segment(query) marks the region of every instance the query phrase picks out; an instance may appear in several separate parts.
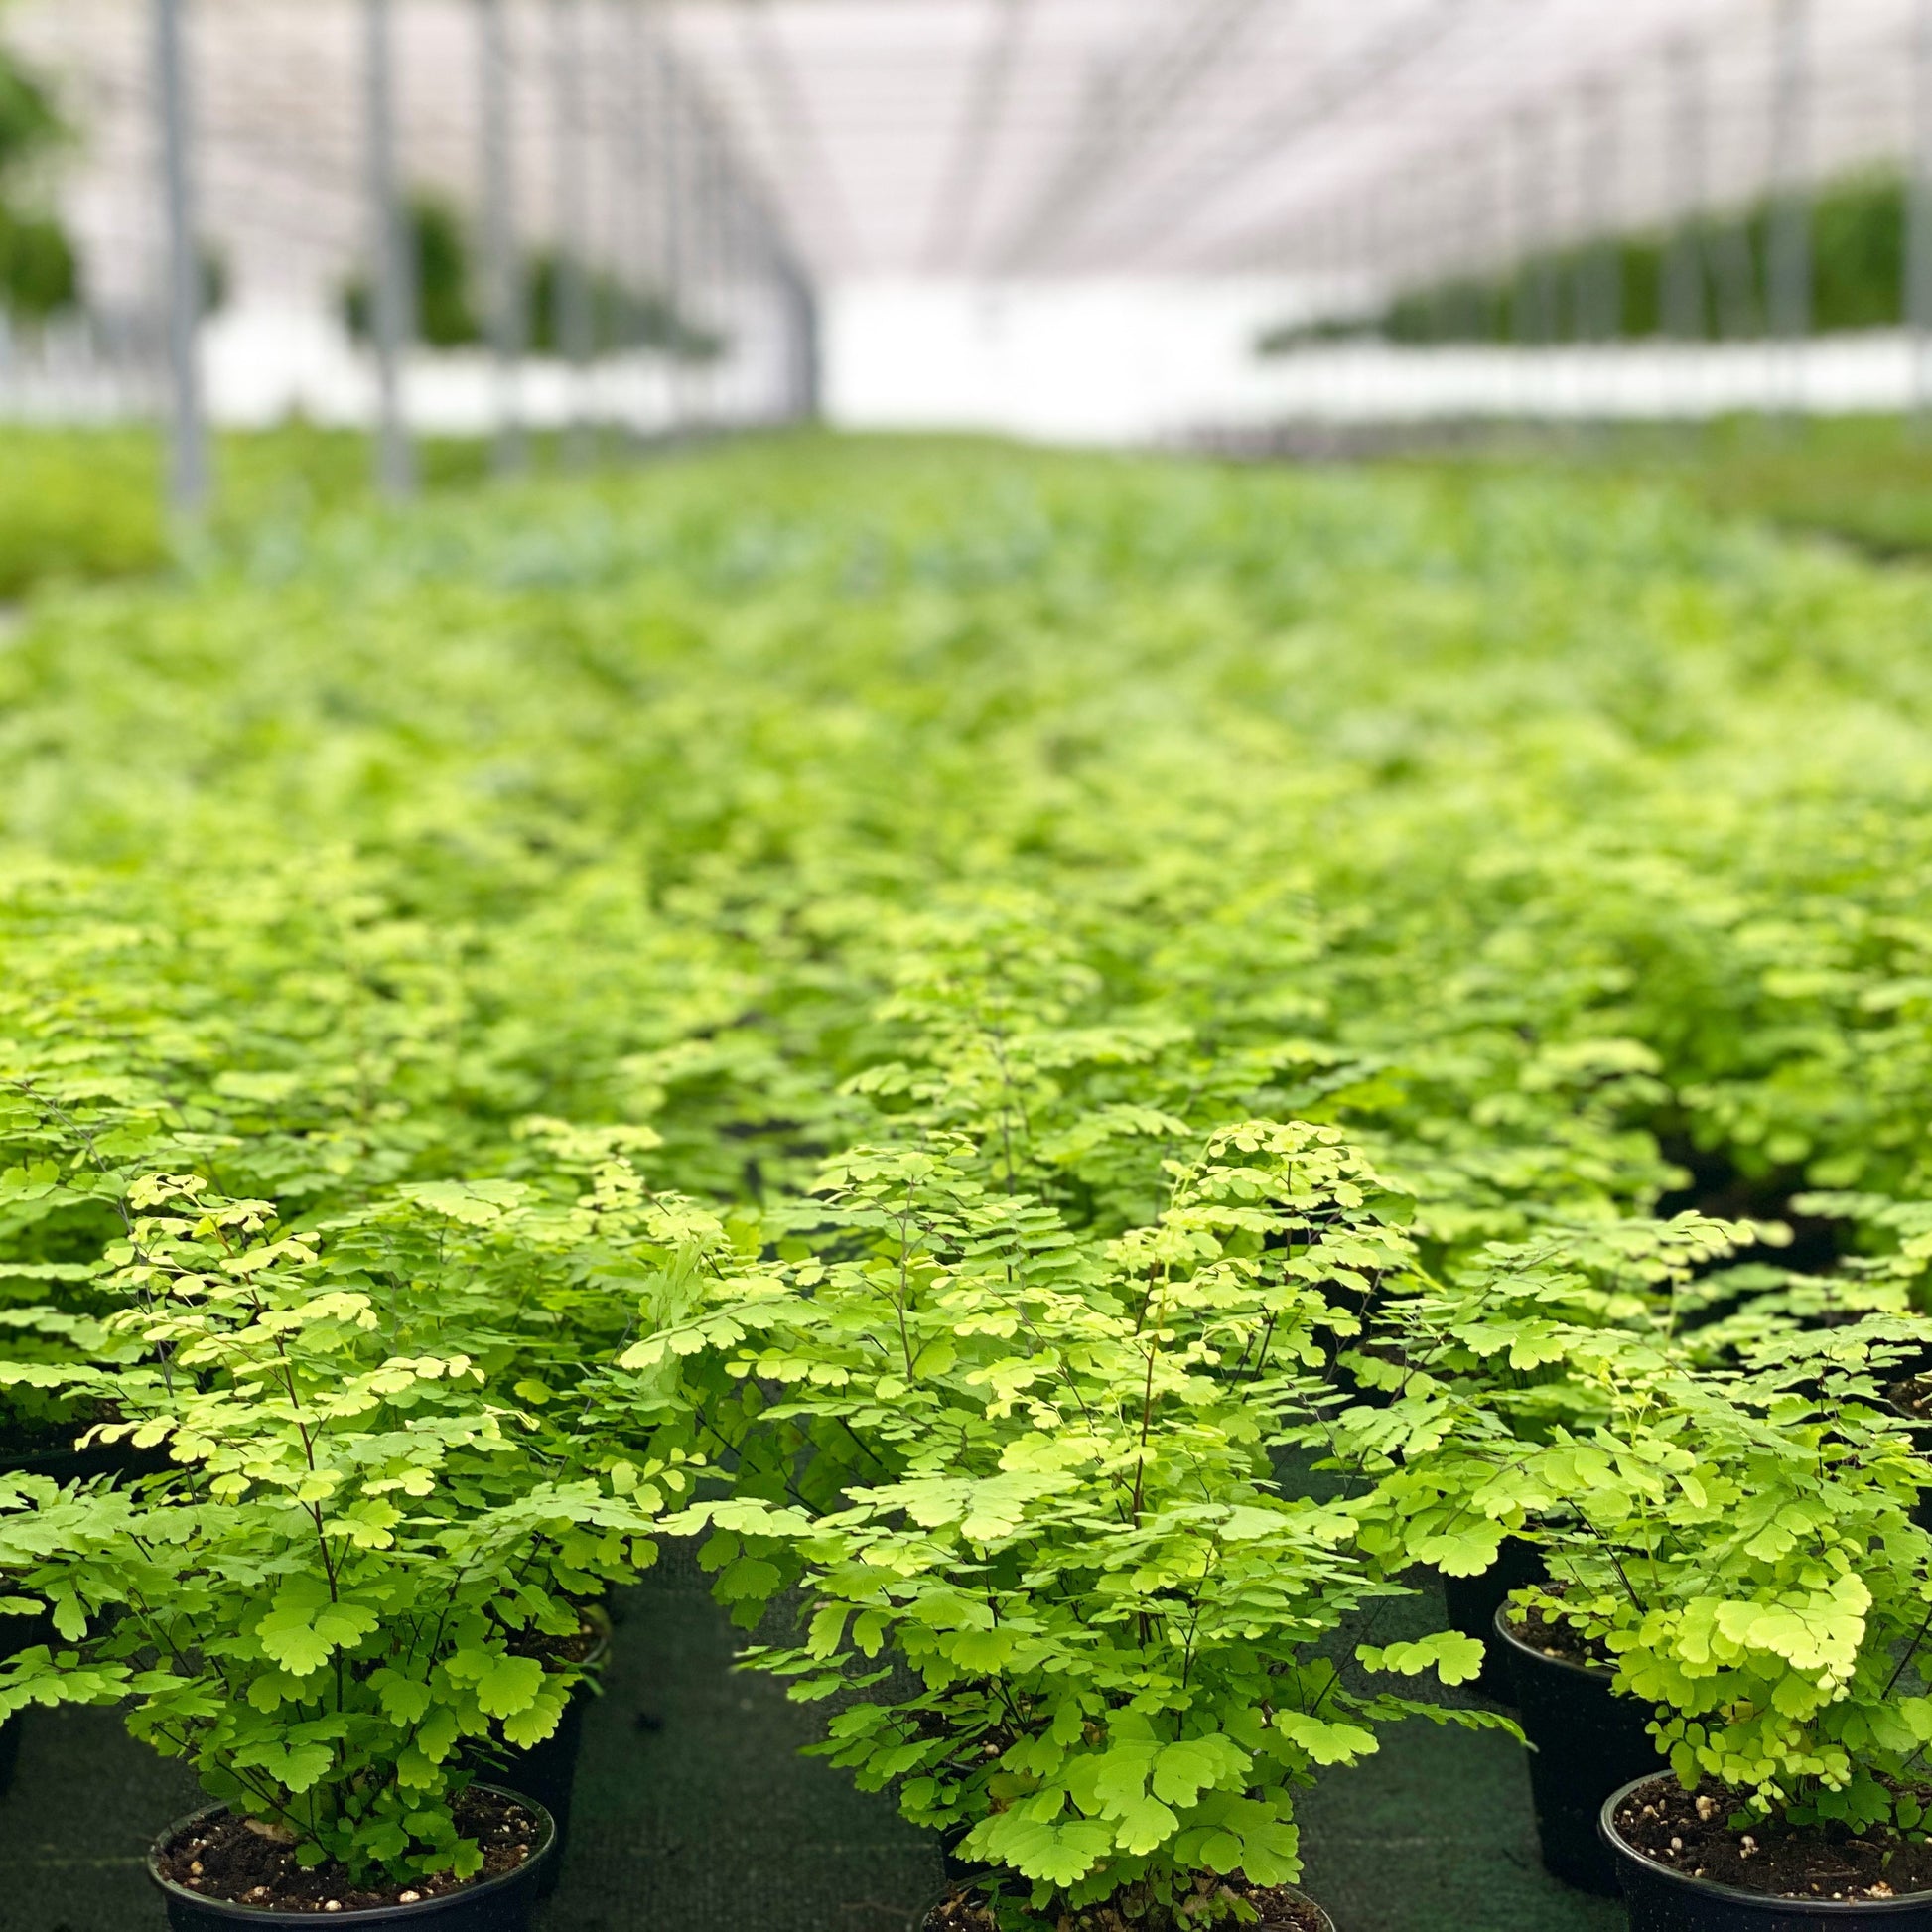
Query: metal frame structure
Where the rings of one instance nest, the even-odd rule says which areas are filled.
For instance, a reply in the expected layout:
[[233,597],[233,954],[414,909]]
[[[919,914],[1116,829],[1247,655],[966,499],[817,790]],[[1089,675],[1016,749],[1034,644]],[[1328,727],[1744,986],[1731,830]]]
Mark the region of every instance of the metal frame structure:
[[[397,499],[416,488],[421,310],[410,202],[428,192],[457,209],[479,243],[475,292],[485,329],[497,472],[512,476],[528,466],[537,414],[558,429],[561,460],[579,469],[594,457],[607,419],[647,439],[723,420],[777,420],[815,412],[815,287],[777,198],[744,158],[739,137],[668,26],[665,0],[58,0],[8,11],[7,37],[63,89],[90,133],[75,192],[93,299],[116,314],[158,316],[171,439],[170,500],[184,523],[204,515],[213,492],[206,346],[210,266],[230,270],[269,312],[326,314],[360,285],[374,479]],[[773,338],[759,395],[727,395],[731,373],[695,378],[688,357],[710,340],[735,345],[750,328]],[[537,260],[548,264],[549,307],[538,317],[529,302]],[[555,352],[531,356],[536,326],[547,327]]]
[[[1633,219],[1658,218],[1684,192],[1657,136],[1669,116],[1673,51],[1699,49],[1707,65],[1705,193],[1720,207],[1768,183],[1774,92],[1815,72],[1805,166],[1820,174],[1910,149],[1913,0],[1840,0],[1797,10],[1778,0],[579,0],[593,97],[607,90],[600,50],[632,13],[673,53],[747,184],[769,201],[820,276],[1243,272],[1300,253],[1342,205],[1379,202],[1406,175],[1479,166],[1526,108],[1572,125],[1589,97],[1611,97],[1630,127],[1623,170]],[[207,132],[264,192],[316,191],[327,157],[353,142],[331,71],[348,65],[337,23],[360,0],[174,0],[198,19]],[[475,101],[451,43],[462,0],[390,0],[402,34],[397,61],[416,144],[473,116]],[[106,21],[157,0],[16,0],[7,33],[96,71],[110,91],[146,80],[117,68]],[[547,0],[500,0],[517,31],[529,174],[550,113],[539,110]],[[1810,13],[1809,53],[1779,66],[1780,22]]]
[[[352,254],[373,260],[382,482],[396,494],[409,489],[407,347],[415,312],[398,206],[411,185],[427,182],[475,209],[484,238],[502,469],[523,463],[528,324],[522,261],[532,245],[556,251],[550,327],[579,395],[598,391],[597,277],[657,289],[703,325],[748,278],[768,292],[787,332],[786,409],[809,406],[819,286],[864,277],[1272,276],[1297,278],[1311,313],[1338,312],[1543,258],[1516,290],[1519,340],[1608,336],[1622,303],[1613,234],[1669,230],[1666,324],[1673,335],[1763,320],[1786,343],[1811,329],[1810,200],[1817,181],[1878,162],[1911,182],[1907,320],[1920,339],[1920,396],[1932,415],[1932,0],[16,0],[6,30],[38,58],[83,74],[97,101],[143,99],[159,124],[177,421],[176,494],[191,509],[209,485],[193,359],[203,230],[310,281]],[[1767,196],[1775,210],[1764,260],[1750,259],[1729,213]],[[713,405],[717,381],[683,366],[674,385],[687,416]],[[589,409],[570,425],[569,460],[588,461],[596,429]],[[1561,279],[1546,258],[1560,249],[1582,265]]]
[[179,517],[194,519],[204,512],[213,486],[198,344],[204,298],[193,138],[194,119],[182,23],[182,0],[153,0],[155,97],[159,112],[163,211],[167,251],[167,332],[172,403],[171,423],[170,500]]
[[364,0],[365,157],[369,253],[372,266],[372,336],[377,374],[376,474],[378,487],[392,499],[407,498],[416,488],[417,470],[402,403],[402,357],[415,333],[415,275],[402,216],[402,191],[397,159],[391,0]]

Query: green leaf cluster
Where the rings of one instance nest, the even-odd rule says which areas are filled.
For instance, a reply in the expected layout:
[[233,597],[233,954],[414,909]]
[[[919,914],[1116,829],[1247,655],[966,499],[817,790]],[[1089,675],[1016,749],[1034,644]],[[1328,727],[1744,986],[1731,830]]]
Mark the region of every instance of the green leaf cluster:
[[[1300,1870],[1292,1794],[1321,1768],[1373,1752],[1376,1724],[1412,1714],[1494,1722],[1416,1703],[1345,1676],[1336,1639],[1353,1612],[1394,1588],[1361,1559],[1353,1510],[1279,1482],[1268,1450],[1325,1437],[1322,1368],[1409,1244],[1378,1210],[1386,1188],[1333,1128],[1253,1121],[1221,1131],[1193,1161],[1171,1163],[1169,1206],[1156,1222],[1104,1240],[1075,1230],[1037,1199],[989,1184],[971,1144],[853,1152],[827,1172],[828,1214],[794,1260],[751,1284],[723,1283],[694,1320],[640,1340],[621,1359],[630,1370],[709,1355],[746,1389],[729,1432],[736,1449],[768,1431],[787,1432],[783,1494],[753,1482],[666,1525],[712,1531],[703,1558],[750,1620],[788,1577],[802,1583],[808,1623],[802,1645],[752,1652],[806,1702],[840,1697],[822,1750],[977,1861],[1020,1879],[1007,1908],[1053,1917],[1101,1901],[1207,1924],[1233,1907],[1223,1879],[1280,1884]],[[1449,1636],[1359,1653],[1367,1669],[1463,1681],[1481,1648]],[[792,1478],[813,1451],[837,1477]]]
[[[306,1231],[287,1225],[267,1201],[226,1199],[198,1175],[146,1174],[121,1190],[127,1232],[107,1245],[93,1287],[108,1305],[105,1343],[56,1367],[9,1361],[0,1376],[50,1385],[102,1417],[80,1440],[167,1447],[169,1473],[62,1484],[36,1473],[0,1476],[0,1561],[16,1609],[45,1617],[44,1637],[0,1664],[0,1717],[34,1704],[124,1702],[134,1734],[193,1765],[208,1793],[292,1836],[304,1861],[338,1860],[353,1874],[477,1870],[482,1853],[458,1832],[451,1805],[483,1763],[551,1735],[582,1673],[543,1641],[576,1634],[581,1604],[651,1560],[656,1513],[689,1485],[686,1470],[613,1458],[590,1468],[539,1406],[567,1396],[579,1338],[558,1347],[549,1317],[572,1294],[545,1265],[557,1231],[542,1211],[519,1217],[513,1184],[475,1193],[430,1188]],[[591,1253],[605,1202],[585,1206],[570,1254]]]

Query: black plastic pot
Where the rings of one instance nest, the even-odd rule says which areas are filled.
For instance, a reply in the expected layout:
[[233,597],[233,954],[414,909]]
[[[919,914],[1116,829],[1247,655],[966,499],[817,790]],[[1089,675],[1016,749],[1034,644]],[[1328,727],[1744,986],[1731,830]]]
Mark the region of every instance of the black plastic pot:
[[79,1448],[53,1448],[32,1453],[0,1455],[0,1473],[41,1475],[63,1483],[105,1475],[127,1477],[161,1473],[172,1467],[166,1444],[140,1449],[125,1441]]
[[556,1828],[543,1807],[517,1792],[485,1786],[537,1813],[545,1831],[534,1853],[514,1870],[418,1903],[327,1913],[275,1911],[205,1897],[171,1881],[162,1875],[159,1861],[165,1848],[204,1820],[221,1813],[226,1807],[211,1807],[177,1821],[152,1845],[146,1862],[150,1878],[164,1895],[171,1932],[231,1932],[235,1926],[312,1925],[381,1927],[387,1932],[413,1932],[417,1926],[433,1925],[436,1932],[527,1932],[545,1869],[555,1860]]
[[[0,1617],[0,1665],[18,1652],[46,1642],[50,1635],[46,1617]],[[7,1724],[0,1724],[0,1797],[5,1797],[14,1787],[14,1767],[19,1761],[19,1718],[8,1718]]]
[[[9,1615],[0,1617],[0,1663],[37,1643],[48,1640],[49,1631],[46,1619],[39,1616]],[[19,1719],[13,1718],[0,1725],[0,1796],[4,1796],[12,1787],[19,1751]]]
[[1614,1824],[1615,1812],[1658,1775],[1653,1771],[1622,1786],[1605,1799],[1598,1818],[1599,1838],[1613,1862],[1628,1908],[1631,1932],[1932,1932],[1932,1893],[1879,1900],[1843,1901],[1778,1898],[1690,1876],[1652,1862],[1622,1839]]
[[[29,1453],[0,1454],[0,1473],[41,1475],[63,1483],[106,1475],[123,1477],[156,1473],[170,1466],[165,1446],[138,1450],[124,1442],[81,1449],[56,1448]],[[45,1619],[36,1617],[0,1616],[0,1661],[34,1644],[50,1640]],[[10,1790],[18,1755],[18,1719],[0,1725],[0,1797]]]
[[[1932,1425],[1932,1419],[1905,1399],[1915,1381],[1923,1377],[1927,1364],[1923,1357],[1911,1364],[1912,1374],[1888,1385],[1885,1392],[1888,1406],[1915,1431],[1914,1445],[1920,1454],[1925,1455],[1932,1447],[1926,1433]],[[1932,1530],[1932,1488],[1920,1490],[1910,1512],[1911,1519],[1918,1528]]]
[[1509,1652],[1495,1640],[1495,1617],[1511,1591],[1548,1579],[1548,1569],[1539,1547],[1512,1535],[1502,1540],[1496,1563],[1476,1577],[1443,1577],[1449,1622],[1453,1629],[1482,1643],[1486,1655],[1474,1687],[1493,1702],[1514,1703]]
[[1308,1898],[1306,1894],[1296,1891],[1294,1895],[1305,1904],[1311,1906],[1316,1915],[1318,1932],[1335,1932],[1334,1922],[1317,1902]]
[[1532,1748],[1529,1769],[1542,1861],[1552,1875],[1583,1890],[1613,1897],[1618,1891],[1615,1863],[1599,1835],[1598,1820],[1605,1797],[1623,1785],[1658,1773],[1661,1758],[1646,1728],[1653,1717],[1649,1707],[1613,1693],[1610,1671],[1547,1655],[1510,1631],[1500,1608],[1491,1624],[1499,1645],[1507,1649],[1519,1722]]
[[[926,1932],[933,1915],[952,1893],[950,1891],[919,1911],[910,1922],[906,1932]],[[1333,1922],[1322,1907],[1295,1888],[1287,1887],[1292,1895],[1306,1905],[1312,1907],[1317,1917],[1317,1932],[1336,1932]],[[1252,1932],[1304,1932],[1302,1927],[1286,1928],[1281,1921],[1263,1921],[1256,1922]]]
[[944,1870],[949,1884],[955,1887],[969,1885],[989,1876],[994,1868],[981,1862],[962,1856],[958,1849],[971,1827],[960,1826],[941,1834],[941,1848]]
[[[48,1639],[49,1630],[44,1617],[8,1615],[0,1618],[0,1663],[4,1663],[19,1652]],[[11,1788],[18,1750],[18,1718],[0,1724],[0,1797]]]
[[[591,1682],[580,1683],[570,1698],[556,1731],[548,1739],[526,1750],[504,1753],[501,1773],[515,1790],[535,1799],[550,1815],[555,1825],[555,1855],[549,1862],[541,1887],[541,1896],[550,1896],[560,1880],[564,1856],[567,1850],[585,1717],[597,1693]],[[594,1676],[608,1663],[612,1642],[611,1618],[600,1605],[587,1606],[583,1616],[598,1629],[598,1640],[584,1662],[584,1668]]]

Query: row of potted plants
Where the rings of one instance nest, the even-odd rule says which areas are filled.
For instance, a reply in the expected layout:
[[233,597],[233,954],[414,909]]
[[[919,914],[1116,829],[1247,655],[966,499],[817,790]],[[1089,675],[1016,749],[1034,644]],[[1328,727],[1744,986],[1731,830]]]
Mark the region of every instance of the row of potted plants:
[[[1474,1532],[1518,1551],[1506,1600],[1490,1597],[1495,1652],[1535,1752],[1531,1773],[1546,1865],[1573,1883],[1629,1897],[1633,1926],[1827,1925],[1932,1913],[1921,1753],[1932,1726],[1922,1646],[1932,1625],[1932,1557],[1920,1494],[1932,1481],[1913,1401],[1925,1349],[1922,1320],[1873,1312],[1818,1327],[1774,1311],[1744,1321],[1685,1322],[1685,1271],[1659,1264],[1651,1231],[1631,1228],[1654,1279],[1649,1304],[1608,1324],[1587,1269],[1553,1274],[1542,1256],[1514,1290],[1491,1274],[1448,1291],[1432,1283],[1391,1312],[1390,1350],[1404,1358],[1391,1398],[1357,1433],[1417,1549],[1462,1573],[1474,1567],[1443,1540]],[[1685,1219],[1674,1230],[1680,1259],[1753,1233]]]
[[[476,1912],[491,1926],[525,1911],[552,1858],[548,1813],[516,1797],[514,1760],[561,1729],[587,1666],[586,1610],[672,1536],[700,1536],[721,1596],[749,1624],[796,1590],[799,1639],[753,1653],[805,1700],[839,1699],[821,1749],[942,1837],[959,1882],[930,1919],[946,1931],[1322,1923],[1297,1894],[1296,1790],[1366,1755],[1398,1720],[1513,1727],[1508,1717],[1413,1694],[1412,1680],[1472,1681],[1484,1648],[1455,1629],[1382,1647],[1361,1641],[1363,1606],[1412,1587],[1416,1565],[1476,1575],[1512,1535],[1541,1549],[1549,1575],[1504,1609],[1499,1641],[1627,1700],[1670,1760],[1608,1814],[1637,1925],[1723,1924],[1729,1890],[1841,1921],[1932,1908],[1917,1763],[1932,1725],[1916,1662],[1932,1621],[1932,1544],[1913,1512],[1932,1475],[1886,1391],[1911,1368],[1917,1325],[1893,1316],[1765,1335],[1743,1361],[1670,1321],[1701,1264],[1749,1231],[1690,1218],[1492,1250],[1446,1282],[1424,1270],[1396,1193],[1335,1128],[1252,1121],[1174,1162],[1157,1220],[1101,1239],[1015,1188],[963,1134],[850,1152],[757,1227],[645,1187],[619,1136],[551,1130],[548,1179],[415,1185],[311,1229],[185,1173],[127,1179],[123,1229],[89,1275],[100,1332],[87,1349],[7,1366],[119,1471],[0,1477],[0,1610],[44,1623],[0,1671],[0,1705],[125,1704],[134,1734],[193,1765],[216,1807],[163,1836],[155,1856],[177,1924],[275,1910]],[[1572,1729],[1570,1799],[1609,1768],[1594,1739]]]
[[[72,1703],[123,1705],[134,1736],[193,1767],[214,1807],[161,1837],[152,1863],[179,1926],[273,1910],[374,1911],[466,1901],[480,1925],[519,1922],[549,1868],[570,1783],[540,1753],[580,1716],[572,1704],[599,1648],[599,1596],[650,1561],[655,1517],[690,1485],[688,1471],[606,1455],[591,1467],[572,1433],[544,1421],[593,1325],[559,1325],[571,1278],[547,1268],[565,1249],[587,1266],[603,1222],[631,1215],[630,1259],[641,1266],[648,1244],[621,1157],[578,1208],[508,1185],[418,1189],[299,1232],[266,1201],[227,1199],[204,1175],[142,1174],[124,1187],[125,1228],[89,1273],[103,1310],[94,1359],[12,1361],[0,1374],[59,1407],[96,1471],[64,1480],[27,1466],[0,1477],[0,1563],[8,1611],[36,1622],[0,1674],[0,1711]],[[557,1810],[491,1789],[486,1773],[509,1761]]]

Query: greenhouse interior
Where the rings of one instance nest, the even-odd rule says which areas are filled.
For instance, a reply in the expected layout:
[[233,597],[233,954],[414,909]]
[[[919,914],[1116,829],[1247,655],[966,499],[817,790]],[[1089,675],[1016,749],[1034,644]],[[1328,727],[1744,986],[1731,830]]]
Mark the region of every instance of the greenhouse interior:
[[0,0],[0,1932],[229,1932],[316,1920],[433,1932],[1932,1932],[1932,0]]

